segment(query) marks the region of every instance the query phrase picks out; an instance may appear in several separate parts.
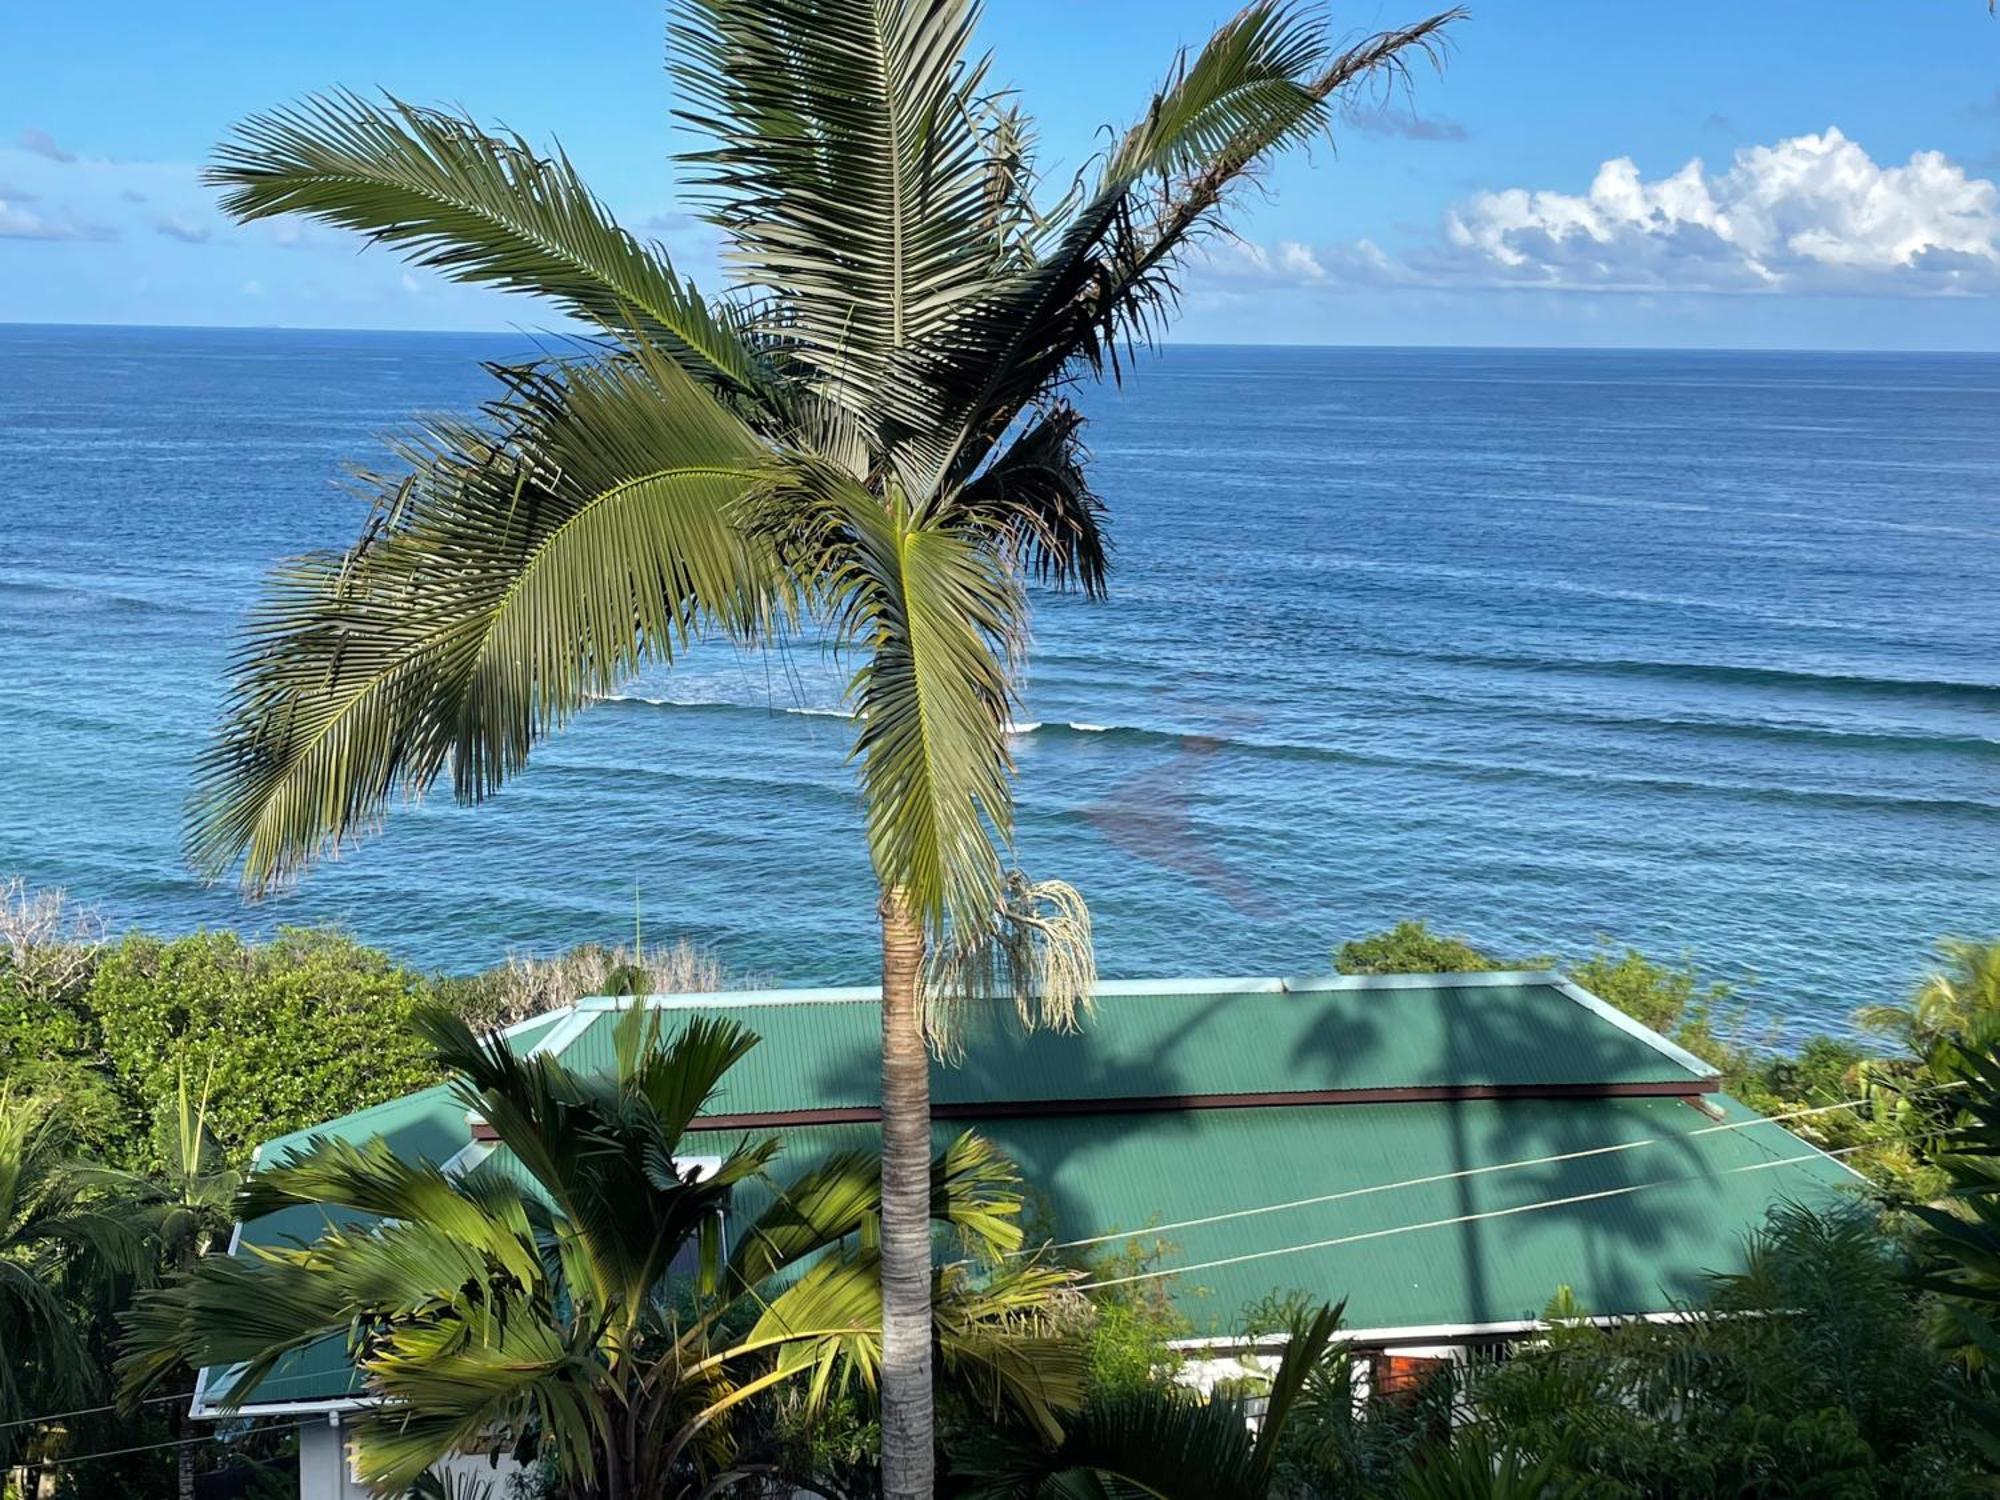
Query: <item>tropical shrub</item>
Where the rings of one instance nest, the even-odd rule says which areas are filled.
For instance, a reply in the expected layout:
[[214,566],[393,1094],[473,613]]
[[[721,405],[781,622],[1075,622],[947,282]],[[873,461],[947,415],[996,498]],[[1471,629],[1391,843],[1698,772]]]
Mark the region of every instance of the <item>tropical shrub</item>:
[[1480,972],[1516,967],[1533,968],[1542,966],[1539,961],[1528,961],[1517,965],[1496,959],[1464,938],[1432,932],[1424,919],[1400,921],[1387,931],[1344,942],[1335,955],[1335,969],[1342,974],[1361,975]]
[[1255,1409],[1239,1392],[1218,1392],[1204,1397],[1179,1384],[1144,1384],[1122,1392],[1097,1392],[1082,1410],[1066,1418],[1058,1440],[1038,1444],[1003,1430],[959,1445],[945,1492],[969,1500],[1069,1500],[1073,1497],[1153,1496],[1163,1500],[1270,1500],[1281,1493],[1280,1452],[1313,1371],[1329,1359],[1345,1359],[1336,1341],[1343,1309],[1324,1304],[1294,1325],[1288,1345]]
[[[182,1066],[213,1079],[207,1127],[227,1156],[241,1164],[259,1142],[425,1087],[440,1077],[430,1051],[411,1029],[413,1015],[429,1000],[426,980],[340,932],[286,928],[272,942],[254,945],[227,931],[167,940],[134,934],[107,948],[98,960],[83,1001],[98,1032],[97,1044],[120,1093],[147,1115],[173,1097]],[[147,1165],[160,1164],[150,1133],[138,1149]]]
[[1546,1342],[1472,1373],[1463,1395],[1494,1446],[1533,1456],[1561,1455],[1558,1472],[1601,1500],[1704,1500],[1721,1496],[1934,1497],[1983,1493],[1967,1434],[1953,1404],[1965,1381],[1926,1337],[1927,1303],[1908,1281],[1905,1259],[1866,1207],[1823,1215],[1788,1206],[1774,1211],[1768,1230],[1751,1245],[1743,1272],[1715,1277],[1710,1294],[1675,1323],[1595,1327],[1576,1319],[1563,1322]]

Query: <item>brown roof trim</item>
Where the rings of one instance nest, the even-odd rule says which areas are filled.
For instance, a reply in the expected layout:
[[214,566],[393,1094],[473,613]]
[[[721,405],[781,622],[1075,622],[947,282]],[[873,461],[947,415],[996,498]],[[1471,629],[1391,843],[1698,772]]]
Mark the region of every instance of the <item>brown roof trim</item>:
[[[965,1101],[934,1102],[930,1113],[935,1120],[976,1120],[1353,1104],[1395,1104],[1520,1099],[1687,1097],[1718,1091],[1716,1078],[1689,1078],[1684,1080],[1580,1084],[1446,1085],[1215,1094],[1193,1094],[1080,1099]],[[704,1115],[690,1122],[691,1130],[720,1130],[879,1122],[882,1113],[877,1105]]]

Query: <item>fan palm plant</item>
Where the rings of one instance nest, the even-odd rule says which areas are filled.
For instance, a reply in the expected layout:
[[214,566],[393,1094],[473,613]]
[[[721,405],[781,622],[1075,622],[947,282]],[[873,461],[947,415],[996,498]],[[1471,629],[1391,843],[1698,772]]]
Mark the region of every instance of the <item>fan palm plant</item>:
[[60,1116],[46,1101],[0,1091],[0,1424],[17,1420],[22,1389],[30,1384],[38,1397],[61,1399],[81,1392],[87,1378],[81,1310],[71,1299],[87,1283],[105,1275],[131,1273],[137,1266],[138,1240],[91,1170],[71,1162]]
[[683,120],[704,142],[684,158],[736,283],[713,301],[610,217],[569,161],[455,115],[336,93],[247,121],[221,149],[209,177],[243,221],[295,213],[354,230],[452,278],[539,296],[589,330],[577,355],[493,370],[500,391],[480,420],[434,420],[399,445],[400,473],[376,480],[381,509],[354,548],[285,565],[252,622],[222,734],[203,764],[191,816],[191,853],[261,888],[368,830],[397,791],[419,792],[447,771],[459,798],[477,802],[522,767],[532,745],[590,702],[703,634],[756,642],[805,624],[853,654],[848,696],[882,930],[886,1481],[890,1497],[931,1493],[926,965],[977,988],[996,942],[1023,1012],[1064,1023],[1087,997],[1092,968],[1074,947],[1053,961],[1025,936],[1082,937],[1068,892],[1008,877],[1012,767],[1005,733],[1025,634],[1027,581],[1103,591],[1107,543],[1068,386],[1120,363],[1171,308],[1174,269],[1262,162],[1328,126],[1335,96],[1436,47],[1454,12],[1338,50],[1315,14],[1275,0],[1254,2],[1174,68],[1143,112],[1064,193],[1047,193],[1034,168],[1033,131],[972,54],[974,0],[681,0],[670,33]]
[[[285,1357],[329,1337],[348,1336],[374,1406],[355,1424],[356,1463],[371,1484],[406,1487],[448,1453],[506,1449],[546,1453],[573,1492],[609,1500],[660,1500],[712,1480],[732,1457],[727,1415],[760,1392],[795,1379],[815,1398],[879,1372],[880,1295],[870,1229],[881,1207],[879,1162],[872,1154],[836,1153],[790,1183],[721,1250],[722,1212],[778,1155],[777,1140],[742,1141],[715,1158],[686,1136],[691,1122],[756,1037],[732,1021],[700,1017],[663,1043],[658,1012],[630,1011],[620,1024],[615,1071],[584,1076],[549,1058],[517,1058],[498,1037],[480,1041],[456,1018],[433,1012],[424,1023],[465,1104],[491,1126],[498,1155],[459,1171],[399,1160],[383,1145],[320,1140],[251,1177],[237,1200],[245,1218],[313,1204],[330,1225],[311,1245],[199,1259],[177,1281],[137,1299],[120,1373],[125,1396],[135,1398],[182,1364],[240,1366],[220,1404],[247,1396]],[[936,1331],[945,1365],[990,1406],[1053,1432],[1055,1409],[1080,1399],[1082,1357],[1021,1321],[1064,1277],[1029,1263],[986,1280],[940,1272]],[[1010,1166],[976,1138],[962,1137],[931,1166],[930,1212],[993,1261],[1020,1246],[1018,1182]]]

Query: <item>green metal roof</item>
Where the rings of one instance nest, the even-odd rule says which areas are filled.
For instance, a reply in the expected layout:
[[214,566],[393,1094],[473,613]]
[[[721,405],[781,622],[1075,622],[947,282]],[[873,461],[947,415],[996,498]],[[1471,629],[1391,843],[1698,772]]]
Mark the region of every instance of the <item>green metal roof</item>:
[[[1292,980],[1201,980],[1105,984],[1080,1036],[1022,1031],[1004,1006],[967,1037],[961,1062],[933,1069],[933,1102],[942,1105],[1278,1094],[1338,1090],[1565,1087],[1628,1084],[1709,1086],[1713,1070],[1553,975],[1504,974]],[[685,997],[672,1005],[730,1012],[760,1033],[761,1044],[731,1072],[710,1112],[732,1114],[866,1107],[879,1103],[879,998],[873,989]],[[537,1044],[581,1071],[610,1067],[619,1002],[593,1000]]]
[[[1384,1330],[1533,1321],[1562,1284],[1594,1315],[1657,1313],[1700,1291],[1704,1272],[1738,1267],[1747,1238],[1779,1200],[1824,1204],[1859,1181],[1848,1169],[1724,1095],[1705,1099],[1724,1119],[1676,1098],[1609,1098],[1253,1108],[975,1122],[936,1131],[940,1145],[962,1128],[976,1129],[1017,1162],[1030,1189],[1031,1217],[1064,1241],[1114,1236],[1086,1253],[1165,1247],[1152,1266],[1178,1271],[1166,1285],[1200,1337],[1234,1333],[1247,1306],[1270,1293],[1301,1289],[1316,1298],[1347,1299],[1350,1330]],[[780,1181],[828,1150],[873,1144],[872,1126],[824,1126],[790,1130],[775,1172]]]
[[[1009,1023],[968,1039],[965,1065],[935,1070],[935,1096],[965,1116],[936,1128],[941,1143],[966,1128],[981,1130],[1020,1164],[1040,1221],[1062,1240],[1128,1235],[1167,1246],[1157,1265],[1184,1269],[1168,1285],[1201,1334],[1227,1334],[1246,1305],[1275,1290],[1349,1299],[1349,1327],[1376,1331],[1532,1320],[1560,1284],[1601,1315],[1657,1312],[1698,1290],[1703,1271],[1729,1267],[1777,1200],[1821,1201],[1857,1179],[1844,1167],[1727,1097],[1517,1097],[1357,1103],[1303,1102],[1316,1091],[1395,1088],[1640,1086],[1689,1095],[1713,1087],[1712,1069],[1549,974],[1354,980],[1231,980],[1106,984],[1081,1036],[1023,1035]],[[735,1015],[764,1039],[733,1072],[715,1111],[729,1116],[875,1104],[879,1014],[873,990],[652,997],[649,1007]],[[471,1142],[463,1109],[438,1087],[264,1146],[265,1163],[314,1136],[383,1137],[398,1154],[444,1162]],[[607,1067],[619,1001],[601,1000],[513,1029],[514,1048],[555,1054],[576,1069]],[[342,1399],[355,1389],[344,1348],[332,1340],[295,1358],[256,1392],[252,1406]],[[780,1181],[832,1150],[876,1143],[872,1124],[787,1125]],[[320,1222],[306,1209],[244,1225],[244,1245],[311,1239]],[[1300,1096],[1297,1102],[1226,1108],[1162,1107],[1156,1100],[1230,1095]],[[1089,1116],[1023,1109],[1023,1104],[1099,1100]],[[981,1103],[1012,1106],[982,1119]]]

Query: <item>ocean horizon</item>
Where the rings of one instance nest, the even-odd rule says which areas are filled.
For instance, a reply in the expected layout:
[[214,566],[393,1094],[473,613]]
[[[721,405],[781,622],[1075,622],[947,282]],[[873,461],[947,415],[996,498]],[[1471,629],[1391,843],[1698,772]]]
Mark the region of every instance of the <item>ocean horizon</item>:
[[[1760,1027],[1840,1030],[1850,1009],[1906,991],[1938,937],[2000,928],[1999,438],[1985,418],[2000,390],[2000,354],[1174,344],[1081,400],[1116,546],[1109,603],[1036,593],[1036,633],[1012,743],[1020,766],[1019,860],[1033,875],[1070,879],[1091,903],[1107,976],[1324,972],[1338,943],[1415,916],[1507,955],[1577,957],[1608,938],[1739,983]],[[352,541],[364,511],[338,484],[343,461],[379,461],[382,435],[422,411],[466,411],[491,392],[477,362],[522,356],[560,336],[0,324],[0,872],[65,889],[112,925],[166,931],[332,921],[422,967],[470,970],[518,953],[630,937],[636,901],[649,938],[688,936],[758,983],[867,981],[876,967],[873,898],[840,705],[844,668],[810,639],[758,654],[710,644],[589,711],[488,807],[467,811],[440,797],[391,818],[383,835],[262,904],[198,880],[178,852],[190,768],[220,705],[231,642],[266,568],[284,556]]]

